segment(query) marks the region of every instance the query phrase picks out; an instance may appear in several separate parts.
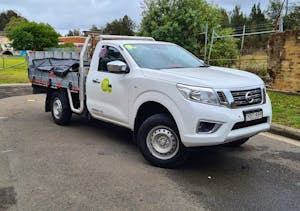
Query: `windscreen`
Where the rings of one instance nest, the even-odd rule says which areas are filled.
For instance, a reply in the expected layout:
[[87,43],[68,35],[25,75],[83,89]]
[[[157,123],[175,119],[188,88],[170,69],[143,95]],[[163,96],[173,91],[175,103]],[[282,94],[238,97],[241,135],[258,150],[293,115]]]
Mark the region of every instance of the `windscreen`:
[[135,61],[141,68],[160,69],[185,68],[192,68],[206,66],[202,61],[192,54],[180,47],[176,45],[170,44],[126,44],[124,46]]

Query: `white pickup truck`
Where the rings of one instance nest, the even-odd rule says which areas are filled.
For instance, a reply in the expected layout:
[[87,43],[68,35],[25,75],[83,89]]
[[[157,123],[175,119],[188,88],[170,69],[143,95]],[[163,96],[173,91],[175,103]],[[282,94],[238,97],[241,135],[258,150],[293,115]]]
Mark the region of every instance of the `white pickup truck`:
[[206,65],[203,61],[177,45],[166,42],[160,42],[148,37],[136,37],[100,35],[98,41],[93,50],[93,57],[89,60],[92,37],[88,36],[80,54],[72,53],[67,56],[58,52],[41,52],[31,52],[28,57],[29,67],[29,77],[36,93],[42,88],[47,92],[45,109],[51,112],[55,123],[62,125],[70,123],[72,113],[83,115],[129,128],[134,132],[134,137],[144,158],[152,164],[161,167],[174,167],[182,163],[186,158],[188,148],[203,146],[224,145],[239,146],[260,132],[269,130],[272,116],[271,104],[263,81],[257,76],[247,72],[231,69]]

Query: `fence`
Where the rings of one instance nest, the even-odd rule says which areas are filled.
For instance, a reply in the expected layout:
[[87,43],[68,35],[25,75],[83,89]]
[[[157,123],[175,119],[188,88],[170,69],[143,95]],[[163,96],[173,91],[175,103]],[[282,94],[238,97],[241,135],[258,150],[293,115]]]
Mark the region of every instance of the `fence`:
[[26,60],[25,56],[14,56],[0,55],[0,71],[2,71],[10,69],[22,69],[26,68]]

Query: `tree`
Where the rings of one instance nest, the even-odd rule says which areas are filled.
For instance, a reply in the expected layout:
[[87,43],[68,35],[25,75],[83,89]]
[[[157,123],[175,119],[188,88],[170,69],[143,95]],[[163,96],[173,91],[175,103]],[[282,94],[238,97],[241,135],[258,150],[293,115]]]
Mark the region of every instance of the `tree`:
[[265,24],[268,22],[264,14],[261,10],[260,5],[260,3],[256,4],[258,5],[254,4],[251,10],[251,12],[249,16],[249,23],[254,25],[258,25]]
[[266,10],[267,15],[272,22],[275,23],[275,20],[276,22],[278,16],[280,15],[282,4],[281,0],[269,0],[269,5],[267,11]]
[[102,30],[104,34],[117,35],[127,35],[129,36],[134,35],[134,31],[135,25],[132,19],[130,19],[126,14],[124,17],[118,20],[117,19],[111,22],[112,23],[107,23],[103,30]]
[[7,26],[4,28],[5,31],[9,31],[13,28],[19,25],[20,24],[28,22],[27,19],[26,19],[22,17],[13,17],[9,20],[11,21],[5,25]]
[[74,30],[69,30],[67,34],[65,35],[68,36],[80,36],[81,34],[80,29],[72,29]]
[[239,29],[244,25],[247,23],[247,18],[243,13],[241,10],[240,6],[236,5],[232,12],[231,18],[230,19],[230,23],[231,27],[235,29]]
[[295,4],[290,7],[291,8],[287,16],[284,17],[284,28],[287,30],[300,29],[300,6]]
[[8,35],[7,35],[10,40],[12,40],[12,45],[15,49],[20,50],[42,50],[45,48],[52,47],[56,47],[58,44],[58,38],[60,35],[48,24],[32,22],[25,21],[21,21],[19,24],[15,25],[9,23],[8,31]]
[[220,28],[221,11],[216,7],[209,4],[204,0],[148,0],[144,1],[141,25],[140,30],[140,34],[146,36],[151,36],[158,40],[170,41],[182,46],[188,50],[199,56],[200,52],[200,45],[204,47],[204,40],[200,38],[200,34],[205,30],[205,26],[207,23],[210,30]]
[[[272,30],[273,28],[265,16],[260,7],[260,3],[256,4],[258,5],[254,4],[252,7],[251,12],[249,16],[248,23],[248,28],[250,25],[250,31],[253,32],[263,31]],[[268,35],[266,34],[259,34],[261,35],[257,35],[247,36],[245,39],[244,46],[247,48],[253,48],[258,49],[263,48],[264,50],[267,46],[268,39]],[[247,32],[249,31],[248,29]]]
[[[296,4],[293,4],[289,6],[289,9],[287,14],[283,16],[284,28],[285,30],[289,30],[296,29],[300,28],[300,6]],[[270,0],[269,5],[267,10],[267,14],[270,19],[273,23],[276,23],[277,19],[282,12],[281,13],[282,6],[283,6],[281,1],[279,0]]]
[[229,17],[226,10],[222,8],[220,9],[221,17],[221,26],[222,28],[226,28],[230,27],[230,22]]
[[0,13],[0,31],[3,31],[6,26],[10,21],[13,17],[15,18],[19,18],[22,16],[18,14],[19,13],[13,10],[7,10],[7,11]]
[[[238,43],[236,38],[232,37],[228,37],[224,38],[215,40],[212,50],[211,57],[218,60],[213,60],[213,61],[209,63],[213,65],[223,66],[227,66],[229,67],[236,63],[235,62],[239,54],[238,49]],[[218,34],[223,35],[228,35],[233,34],[233,30],[229,28],[220,31]]]
[[90,29],[90,31],[94,31],[101,32],[103,31],[103,28],[98,28],[94,23]]

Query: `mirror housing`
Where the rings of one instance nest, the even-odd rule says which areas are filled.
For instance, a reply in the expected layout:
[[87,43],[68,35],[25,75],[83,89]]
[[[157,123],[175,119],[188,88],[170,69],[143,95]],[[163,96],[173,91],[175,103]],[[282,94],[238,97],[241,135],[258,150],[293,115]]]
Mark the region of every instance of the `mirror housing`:
[[108,63],[107,64],[107,68],[109,72],[116,73],[126,73],[128,72],[127,65],[127,64],[121,61],[117,60],[116,61],[112,61]]

